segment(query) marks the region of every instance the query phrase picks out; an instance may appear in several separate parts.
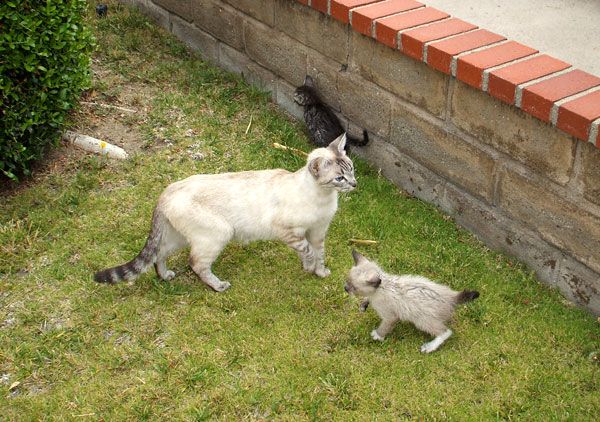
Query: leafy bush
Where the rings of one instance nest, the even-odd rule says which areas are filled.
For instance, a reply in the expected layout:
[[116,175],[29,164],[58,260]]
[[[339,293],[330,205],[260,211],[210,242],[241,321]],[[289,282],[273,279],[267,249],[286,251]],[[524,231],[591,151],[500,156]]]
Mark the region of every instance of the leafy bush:
[[83,89],[89,85],[90,75],[90,56],[93,46],[93,37],[84,24],[85,0],[1,0],[0,8],[0,173],[16,181],[19,174],[29,174],[33,161],[40,158],[48,145],[57,143],[66,116]]

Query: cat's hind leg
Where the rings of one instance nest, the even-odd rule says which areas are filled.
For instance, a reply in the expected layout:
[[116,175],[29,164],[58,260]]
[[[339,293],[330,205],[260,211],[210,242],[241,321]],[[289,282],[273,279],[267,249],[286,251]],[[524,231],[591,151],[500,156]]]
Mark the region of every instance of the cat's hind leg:
[[175,272],[167,268],[166,263],[167,258],[171,255],[187,245],[186,239],[178,232],[173,228],[171,224],[167,221],[163,230],[160,246],[154,266],[158,276],[163,280],[168,281],[175,277]]
[[432,340],[430,342],[424,343],[421,347],[421,352],[426,353],[430,353],[438,349],[453,333],[451,329],[445,329],[447,330],[438,335]]
[[191,248],[189,258],[189,263],[192,269],[203,282],[217,292],[222,292],[230,287],[230,283],[222,281],[211,272],[211,266],[223,249],[232,238],[235,230],[223,217],[216,214],[195,204],[179,205],[176,211],[180,211],[173,221],[173,226],[185,239]]
[[423,353],[431,353],[438,349],[453,333],[451,329],[447,328],[444,322],[437,320],[432,320],[422,319],[424,320],[415,321],[415,326],[419,329],[435,336],[436,337],[432,340],[423,344],[419,350]]
[[193,270],[203,282],[217,292],[221,292],[226,290],[232,285],[228,282],[222,281],[212,272],[211,267],[213,263],[230,240],[232,239],[234,232],[233,228],[221,217],[212,215],[203,215],[198,219],[203,219],[201,223],[196,221],[193,228],[188,235],[188,241],[191,246],[189,262]]
[[328,268],[325,267],[324,260],[324,243],[327,230],[328,226],[320,226],[308,230],[306,236],[308,241],[312,247],[314,251],[315,259],[315,267],[313,271],[316,275],[323,278],[329,276],[331,272]]

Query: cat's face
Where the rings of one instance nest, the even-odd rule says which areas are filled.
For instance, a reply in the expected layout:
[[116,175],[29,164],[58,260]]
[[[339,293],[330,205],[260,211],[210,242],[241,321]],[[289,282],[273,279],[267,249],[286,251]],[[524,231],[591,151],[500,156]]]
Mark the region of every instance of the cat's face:
[[372,296],[379,287],[381,283],[381,270],[377,264],[370,261],[359,253],[354,250],[353,249],[352,254],[355,264],[349,272],[344,288],[347,293],[365,297]]
[[315,150],[309,155],[308,162],[309,171],[320,185],[340,192],[348,192],[354,190],[357,185],[352,161],[346,154],[344,148],[346,141],[346,135],[342,134],[326,148],[320,148]]
[[296,89],[293,96],[294,100],[298,105],[303,106],[307,106],[315,104],[319,102],[318,96],[316,92],[316,88],[314,82],[311,77],[307,75],[305,78],[304,84]]

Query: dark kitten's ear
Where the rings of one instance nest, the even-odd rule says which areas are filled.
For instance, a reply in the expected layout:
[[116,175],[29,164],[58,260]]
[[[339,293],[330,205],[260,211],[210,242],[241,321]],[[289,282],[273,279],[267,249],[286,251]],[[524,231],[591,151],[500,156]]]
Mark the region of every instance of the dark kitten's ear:
[[331,149],[339,155],[340,154],[345,154],[345,150],[344,150],[346,143],[346,133],[344,133],[330,143],[329,148]]
[[304,85],[306,86],[313,87],[314,89],[315,85],[314,81],[310,75],[306,75],[304,81]]
[[379,287],[381,283],[381,277],[380,279],[379,275],[376,275],[367,282],[367,284],[375,288],[377,288]]
[[355,264],[358,265],[362,262],[364,262],[368,261],[366,258],[355,250],[353,248],[352,253],[352,254]]

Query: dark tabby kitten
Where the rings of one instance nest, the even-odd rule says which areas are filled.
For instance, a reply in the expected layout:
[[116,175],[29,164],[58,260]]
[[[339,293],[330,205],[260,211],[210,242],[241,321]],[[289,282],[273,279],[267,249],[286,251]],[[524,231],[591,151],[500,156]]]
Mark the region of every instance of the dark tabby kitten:
[[[302,86],[298,87],[294,94],[294,101],[304,108],[304,117],[308,130],[311,141],[316,145],[320,147],[326,147],[334,140],[344,132],[344,131],[336,115],[319,98],[314,81],[309,75],[307,75]],[[363,140],[347,136],[346,150],[348,145],[359,146],[365,146],[369,141],[367,130],[363,130]]]

